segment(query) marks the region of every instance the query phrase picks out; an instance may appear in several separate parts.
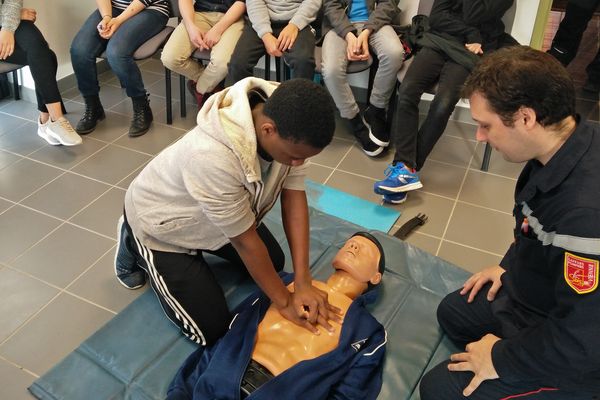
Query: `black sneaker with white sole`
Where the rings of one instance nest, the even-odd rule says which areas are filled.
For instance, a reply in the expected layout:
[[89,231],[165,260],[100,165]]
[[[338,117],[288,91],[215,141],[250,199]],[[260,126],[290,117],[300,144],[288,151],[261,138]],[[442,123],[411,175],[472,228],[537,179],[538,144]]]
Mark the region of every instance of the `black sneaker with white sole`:
[[365,111],[364,119],[370,128],[370,139],[376,144],[383,147],[388,147],[390,139],[390,134],[387,128],[386,117],[386,111],[387,110],[370,105]]
[[352,130],[353,134],[359,142],[364,153],[371,157],[377,156],[383,152],[384,148],[380,146],[374,142],[370,139],[371,131],[368,125],[363,117],[359,112],[355,117],[349,120]]
[[125,226],[123,216],[121,216],[117,227],[118,231],[117,244],[114,263],[117,280],[125,287],[132,290],[142,287],[146,282],[146,272],[137,264],[137,260],[130,247],[131,237]]

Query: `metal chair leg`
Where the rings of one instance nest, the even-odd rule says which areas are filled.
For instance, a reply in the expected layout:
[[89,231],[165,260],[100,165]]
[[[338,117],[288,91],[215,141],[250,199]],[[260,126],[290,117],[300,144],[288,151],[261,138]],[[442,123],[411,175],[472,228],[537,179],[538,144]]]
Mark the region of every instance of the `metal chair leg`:
[[265,52],[264,59],[264,79],[268,81],[270,80],[270,64],[271,66],[270,59],[270,55],[266,53]]
[[16,100],[20,100],[19,86],[18,77],[18,70],[13,70],[12,72],[13,76],[13,80],[14,98]]
[[185,95],[186,88],[185,77],[181,74],[179,79],[180,85],[180,114],[182,118],[185,118],[187,113],[186,102],[186,93]]
[[281,69],[282,57],[275,57],[275,61],[276,77],[276,81],[278,82],[282,82],[281,77]]
[[165,73],[166,95],[166,110],[167,124],[172,124],[172,104],[171,81],[171,71],[167,68],[165,66]]
[[488,171],[491,155],[492,148],[489,143],[486,143],[483,160],[482,162],[481,169],[482,171],[486,172]]

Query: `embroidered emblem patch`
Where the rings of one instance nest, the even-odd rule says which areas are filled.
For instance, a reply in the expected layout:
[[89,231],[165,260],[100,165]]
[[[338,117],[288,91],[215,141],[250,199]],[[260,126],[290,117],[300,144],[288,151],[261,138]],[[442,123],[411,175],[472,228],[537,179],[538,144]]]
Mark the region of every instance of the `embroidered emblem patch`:
[[568,285],[579,294],[583,294],[591,292],[597,288],[598,284],[599,261],[577,256],[565,251],[564,270],[564,276]]

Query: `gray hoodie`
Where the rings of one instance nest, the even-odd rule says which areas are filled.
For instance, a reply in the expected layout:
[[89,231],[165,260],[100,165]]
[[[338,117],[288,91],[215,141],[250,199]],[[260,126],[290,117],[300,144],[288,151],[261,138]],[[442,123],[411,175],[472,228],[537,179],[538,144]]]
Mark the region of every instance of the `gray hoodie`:
[[315,20],[322,4],[322,0],[246,0],[246,4],[248,16],[253,28],[261,39],[267,33],[272,33],[271,21],[290,22],[297,26],[299,30],[303,29]]
[[273,206],[282,189],[304,190],[304,181],[306,166],[292,167],[273,161],[263,181],[257,147],[256,135],[248,99],[248,91],[253,88],[259,88],[270,96],[278,84],[250,77],[210,97],[200,111],[197,118],[198,126],[163,151],[144,168],[128,189],[125,198],[126,215],[134,233],[145,245],[153,250],[190,253],[197,249],[215,250],[228,243],[230,238],[245,232],[254,222],[258,223]]

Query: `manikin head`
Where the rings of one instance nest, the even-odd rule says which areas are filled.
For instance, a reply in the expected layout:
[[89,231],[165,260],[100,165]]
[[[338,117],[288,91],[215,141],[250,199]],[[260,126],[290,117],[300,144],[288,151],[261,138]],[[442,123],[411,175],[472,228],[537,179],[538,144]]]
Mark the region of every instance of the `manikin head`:
[[366,232],[357,232],[347,240],[343,247],[338,252],[332,261],[332,265],[336,272],[328,279],[328,284],[338,287],[344,285],[346,294],[353,298],[366,291],[378,285],[381,281],[385,266],[385,258],[383,248],[377,239],[372,235]]

